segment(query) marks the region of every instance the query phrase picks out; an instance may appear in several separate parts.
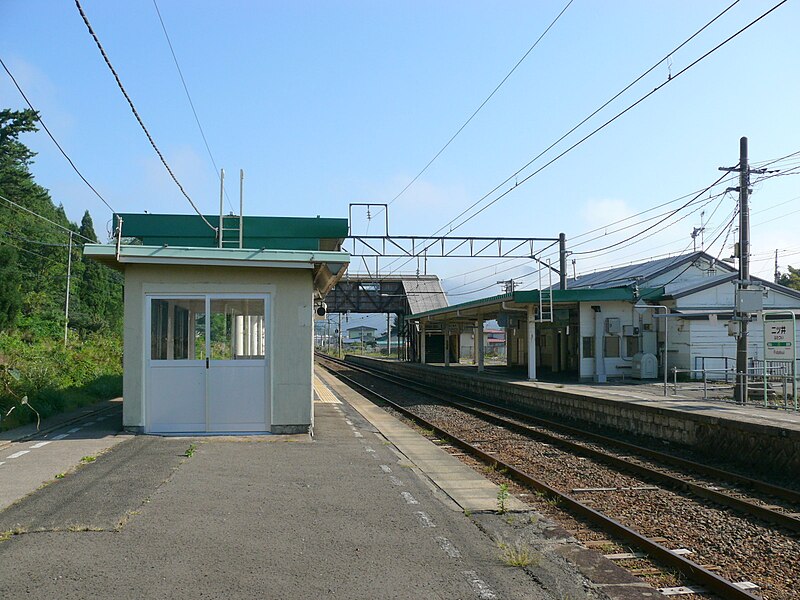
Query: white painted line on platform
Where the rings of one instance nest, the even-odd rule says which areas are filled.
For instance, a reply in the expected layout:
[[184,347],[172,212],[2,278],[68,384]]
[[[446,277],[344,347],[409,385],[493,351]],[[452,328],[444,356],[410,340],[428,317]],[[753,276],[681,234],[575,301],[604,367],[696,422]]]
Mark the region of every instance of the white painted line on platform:
[[83,428],[81,427],[75,427],[77,428],[73,428],[67,431],[68,434],[75,433],[81,429]]
[[45,441],[34,444],[35,445],[31,446],[31,449],[37,449],[47,445],[51,443],[51,441]]
[[93,421],[90,421],[83,424],[83,427],[91,426],[95,424],[97,422]]
[[388,474],[392,472],[390,467],[387,465],[385,465],[381,464],[380,467],[383,472]]
[[435,539],[442,549],[449,557],[454,558],[460,558],[461,554],[459,550],[446,538],[438,535]]
[[351,422],[349,419],[345,419],[346,424],[350,426],[353,426],[352,420]]
[[415,514],[423,527],[428,528],[435,528],[436,526],[429,515],[423,511],[417,511],[413,514]]
[[64,438],[68,437],[69,434],[65,433],[64,434],[60,434],[52,438],[53,441],[60,440],[64,439]]
[[1,466],[6,463],[4,462],[0,462],[0,466]]
[[401,495],[407,504],[411,505],[415,505],[420,503],[413,497],[411,493],[407,492],[402,492]]
[[369,446],[365,446],[365,451],[368,453],[375,453],[376,451],[372,448]]
[[496,593],[482,580],[477,577],[476,571],[464,571],[463,573],[467,578],[470,585],[476,593],[480,600],[496,600],[498,597]]
[[354,436],[357,438],[362,438],[364,437],[362,433],[358,431],[354,431]]
[[96,418],[96,422],[97,420],[98,422],[104,420],[108,418],[107,416],[101,416]]
[[397,477],[393,475],[390,475],[389,478],[392,483],[397,486],[402,486],[404,485],[402,481]]
[[18,458],[30,452],[30,450],[23,450],[12,454],[6,457],[8,459],[13,459]]

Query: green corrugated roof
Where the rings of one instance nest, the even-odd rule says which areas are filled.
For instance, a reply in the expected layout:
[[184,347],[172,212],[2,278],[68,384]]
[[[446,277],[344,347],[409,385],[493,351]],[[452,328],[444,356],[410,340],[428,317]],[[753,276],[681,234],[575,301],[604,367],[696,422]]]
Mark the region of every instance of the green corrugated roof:
[[[338,250],[342,241],[348,234],[348,220],[343,218],[264,217],[244,216],[243,221],[243,247],[253,249],[316,250]],[[153,214],[139,214],[123,213],[115,216],[115,229],[118,217],[122,218],[122,238],[137,238],[144,246],[172,246],[209,248],[218,246],[217,234],[197,215]],[[238,229],[238,217],[224,218],[224,227]],[[225,240],[238,240],[238,231],[226,231]],[[205,217],[213,227],[218,227],[219,215]],[[232,243],[225,247],[233,247]]]
[[[620,287],[619,288],[558,290],[552,290],[553,304],[563,303],[611,301],[635,301],[633,287]],[[504,302],[513,302],[521,304],[530,303],[536,304],[540,302],[541,292],[537,290],[524,290],[507,294],[503,294],[437,309],[414,315],[414,319],[421,317],[440,315],[482,306],[488,306]],[[644,288],[639,290],[639,296],[651,301],[659,299],[663,294],[663,288]]]

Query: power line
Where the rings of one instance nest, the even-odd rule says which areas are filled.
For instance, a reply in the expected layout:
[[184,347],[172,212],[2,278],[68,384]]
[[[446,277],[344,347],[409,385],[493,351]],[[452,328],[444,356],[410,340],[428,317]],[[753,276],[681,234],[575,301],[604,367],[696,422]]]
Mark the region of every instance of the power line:
[[5,231],[5,235],[10,237],[15,240],[23,242],[28,243],[49,247],[70,247],[70,244],[56,243],[52,243],[29,239],[22,236],[15,235],[12,231]]
[[[153,0],[153,3],[176,67],[193,114],[199,130],[209,156],[215,171],[215,175],[218,179],[222,176],[214,158],[200,121],[189,91],[170,38],[158,6],[156,0]],[[225,189],[225,195],[229,206],[232,212],[234,210],[227,192]]]
[[[457,229],[494,204],[514,190],[524,184],[536,175],[579,146],[651,96],[672,82],[752,26],[789,0],[782,1],[708,51],[636,101],[607,121],[576,142],[565,150],[530,174],[525,177],[485,206],[451,229],[451,231]],[[531,164],[530,161],[526,167]]]
[[2,59],[0,57],[0,63],[29,107],[36,113],[38,121],[59,150],[69,163],[72,168],[83,181],[106,206],[114,213],[115,211],[105,199],[85,177],[80,171],[67,153],[56,139],[42,119],[39,111],[35,109],[11,72]]
[[91,243],[97,243],[96,241],[68,228],[61,225],[13,201],[2,195],[0,195],[0,199],[4,200],[13,206],[41,219],[73,235],[84,239]]
[[210,228],[216,232],[217,228],[212,225],[199,210],[176,177],[144,124],[113,66],[91,25],[81,5],[79,0],[74,1],[84,22],[88,30],[95,42],[105,62],[113,75],[120,90],[127,101],[136,119],[159,158],[169,174],[183,195],[201,218]]
[[[705,59],[788,1],[783,0],[721,42],[649,92],[582,138],[532,173],[520,181],[516,181],[514,185],[480,209],[450,229],[451,232],[459,228],[523,184],[592,137],[635,107]],[[515,177],[560,142],[644,77],[713,23],[740,1],[736,0],[694,34],[678,46],[608,101],[573,128],[506,179],[434,233],[438,233],[474,208]]]
[[690,200],[676,209],[670,212],[667,216],[637,233],[625,239],[610,245],[600,248],[592,250],[575,252],[571,253],[574,255],[582,255],[591,254],[604,251],[615,247],[625,243],[649,231],[665,221],[693,203],[702,195],[716,185],[727,176],[727,174],[723,174],[712,184],[700,192]]
[[51,262],[60,266],[62,263],[52,258],[36,252],[20,247],[12,243],[6,239],[0,236],[0,242],[9,246],[17,250],[37,257],[45,260]]
[[503,85],[527,57],[535,48],[556,23],[573,2],[573,0],[569,0],[565,6],[540,36],[488,96],[452,136],[446,143],[411,181],[393,198],[389,202],[387,206],[392,204],[404,194],[427,170],[455,139],[467,126]]

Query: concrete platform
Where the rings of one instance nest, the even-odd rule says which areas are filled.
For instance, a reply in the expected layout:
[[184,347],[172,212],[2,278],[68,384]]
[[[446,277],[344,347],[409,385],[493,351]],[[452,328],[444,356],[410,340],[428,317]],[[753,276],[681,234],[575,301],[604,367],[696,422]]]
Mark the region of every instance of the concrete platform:
[[546,417],[572,420],[596,428],[605,428],[625,434],[651,438],[697,450],[725,461],[737,462],[742,468],[762,471],[764,476],[800,471],[800,413],[789,410],[766,409],[755,406],[741,406],[727,402],[700,399],[688,394],[663,396],[663,385],[631,383],[594,384],[530,382],[497,370],[480,373],[473,367],[461,365],[444,366],[381,360],[348,355],[347,360],[376,366],[385,372],[411,377],[421,382],[493,401],[500,405]]
[[[493,486],[483,487],[475,478],[434,456],[443,451],[408,434],[352,396],[346,397],[377,422],[382,432],[332,390],[317,383],[314,436],[255,436],[188,438],[136,436],[118,444],[103,455],[0,512],[0,576],[0,598],[254,598],[424,598],[443,599],[656,598],[658,593],[608,561],[571,560],[580,549],[566,532],[527,512],[504,515],[481,513],[465,514],[459,506],[487,506]],[[527,568],[512,567],[501,557],[498,542],[529,547],[533,561]],[[421,475],[424,464],[431,465],[431,477]]]

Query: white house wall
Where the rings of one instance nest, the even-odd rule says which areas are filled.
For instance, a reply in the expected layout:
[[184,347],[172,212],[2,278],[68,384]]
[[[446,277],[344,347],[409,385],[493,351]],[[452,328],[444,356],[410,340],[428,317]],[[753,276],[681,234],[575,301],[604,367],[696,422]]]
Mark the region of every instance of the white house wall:
[[[710,369],[724,368],[725,360],[716,357],[727,357],[729,367],[736,359],[736,338],[728,335],[727,325],[730,320],[718,318],[716,322],[706,319],[677,319],[678,331],[673,344],[672,329],[670,333],[670,346],[675,352],[670,355],[671,363],[681,369],[700,369],[702,365]],[[731,313],[734,303],[734,283],[728,282],[676,299],[676,306],[679,310],[704,309],[717,309],[723,312]],[[774,289],[767,288],[764,298],[764,310],[789,309],[800,310],[800,299],[794,297]],[[760,319],[748,324],[748,355],[752,358],[763,359],[763,328]]]
[[[626,325],[640,327],[639,314],[630,302],[616,301],[614,302],[588,302],[580,303],[579,308],[580,335],[579,350],[581,354],[580,363],[580,378],[585,380],[592,379],[595,373],[595,358],[589,357],[584,357],[582,338],[587,337],[595,338],[595,318],[603,319],[605,329],[605,320],[611,318],[619,318],[621,328]],[[629,376],[633,356],[626,356],[626,350],[624,338],[620,331],[620,358],[604,358],[607,377]],[[601,313],[595,313],[591,306],[601,306]]]
[[313,283],[311,270],[261,268],[142,265],[127,265],[125,272],[124,335],[123,426],[140,430],[145,426],[145,357],[146,349],[145,294],[269,293],[271,297],[272,326],[271,347],[267,349],[271,374],[271,423],[273,432],[288,427],[310,425],[312,417],[312,400],[313,344],[312,323]]

